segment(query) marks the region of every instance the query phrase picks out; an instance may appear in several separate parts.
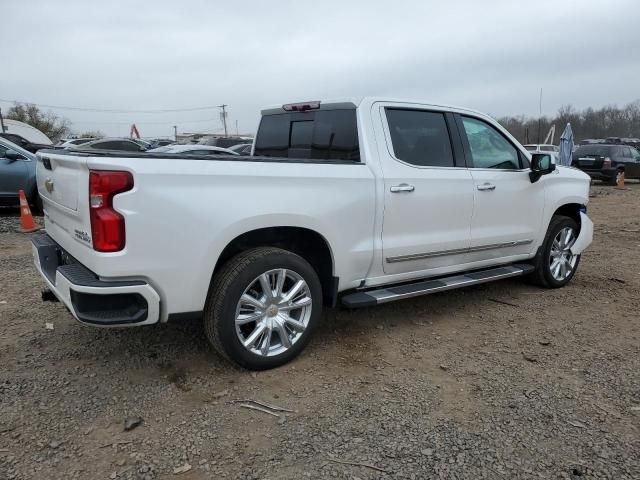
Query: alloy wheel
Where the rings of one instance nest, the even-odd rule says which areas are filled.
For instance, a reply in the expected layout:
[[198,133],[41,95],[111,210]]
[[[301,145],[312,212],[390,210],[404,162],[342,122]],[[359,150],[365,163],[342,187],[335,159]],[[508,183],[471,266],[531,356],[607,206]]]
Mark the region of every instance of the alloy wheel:
[[267,271],[255,278],[246,288],[238,301],[235,318],[236,334],[241,344],[252,353],[261,356],[275,356],[287,351],[301,338],[309,323],[312,309],[312,299],[309,287],[304,279],[293,270],[281,268]]

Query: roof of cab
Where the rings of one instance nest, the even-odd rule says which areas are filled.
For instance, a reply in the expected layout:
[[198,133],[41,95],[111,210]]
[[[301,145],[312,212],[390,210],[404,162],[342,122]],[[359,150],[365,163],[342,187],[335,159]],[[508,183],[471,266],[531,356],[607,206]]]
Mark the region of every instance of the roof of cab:
[[360,97],[349,97],[318,100],[309,100],[289,102],[278,105],[270,105],[261,110],[261,115],[272,115],[286,112],[283,108],[284,105],[318,102],[320,103],[320,110],[346,109],[357,108],[362,105],[371,104],[378,102],[389,103],[398,103],[411,104],[422,107],[434,107],[440,109],[445,109],[455,111],[472,113],[486,117],[492,117],[483,112],[469,108],[441,103],[434,103],[420,99],[415,99],[395,97],[362,96]]

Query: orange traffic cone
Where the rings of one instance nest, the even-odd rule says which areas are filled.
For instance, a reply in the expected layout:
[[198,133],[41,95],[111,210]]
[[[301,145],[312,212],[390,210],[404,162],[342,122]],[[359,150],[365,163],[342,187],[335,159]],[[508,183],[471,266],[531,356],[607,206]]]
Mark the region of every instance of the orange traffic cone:
[[614,188],[624,190],[626,189],[624,183],[625,179],[625,175],[624,171],[619,171],[617,174],[616,183],[616,187]]
[[28,232],[33,232],[41,229],[42,227],[35,222],[29,207],[25,194],[23,190],[19,190],[20,209],[21,223],[21,232],[27,233]]

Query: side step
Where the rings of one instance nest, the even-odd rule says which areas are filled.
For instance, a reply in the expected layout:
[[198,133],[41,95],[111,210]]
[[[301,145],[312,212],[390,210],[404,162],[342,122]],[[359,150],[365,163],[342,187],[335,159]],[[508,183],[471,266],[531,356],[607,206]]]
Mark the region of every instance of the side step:
[[355,292],[342,297],[341,301],[344,306],[351,308],[367,307],[398,300],[479,284],[501,279],[523,275],[533,272],[534,266],[523,263],[498,267],[452,276],[426,280],[422,280],[412,283],[386,287],[372,290]]

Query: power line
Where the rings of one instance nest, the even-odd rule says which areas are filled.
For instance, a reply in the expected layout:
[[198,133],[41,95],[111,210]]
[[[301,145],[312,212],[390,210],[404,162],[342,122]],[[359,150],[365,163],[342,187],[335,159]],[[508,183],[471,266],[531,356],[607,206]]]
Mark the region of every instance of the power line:
[[209,106],[174,109],[163,109],[141,110],[113,109],[92,108],[86,107],[77,107],[40,104],[16,100],[0,99],[0,102],[26,104],[34,105],[38,107],[49,108],[60,110],[80,111],[102,113],[144,113],[148,114],[163,113],[189,112],[216,109],[221,106]]
[[[132,123],[129,121],[116,122],[112,122],[104,121],[106,122],[96,121],[73,120],[73,124],[84,124],[107,125],[129,125]],[[136,122],[137,125],[173,125],[177,122],[174,120],[168,120],[170,121],[158,122],[148,122],[144,121],[140,122]],[[219,118],[208,118],[210,119],[194,120],[178,121],[179,124],[198,123],[205,123],[219,121]]]

